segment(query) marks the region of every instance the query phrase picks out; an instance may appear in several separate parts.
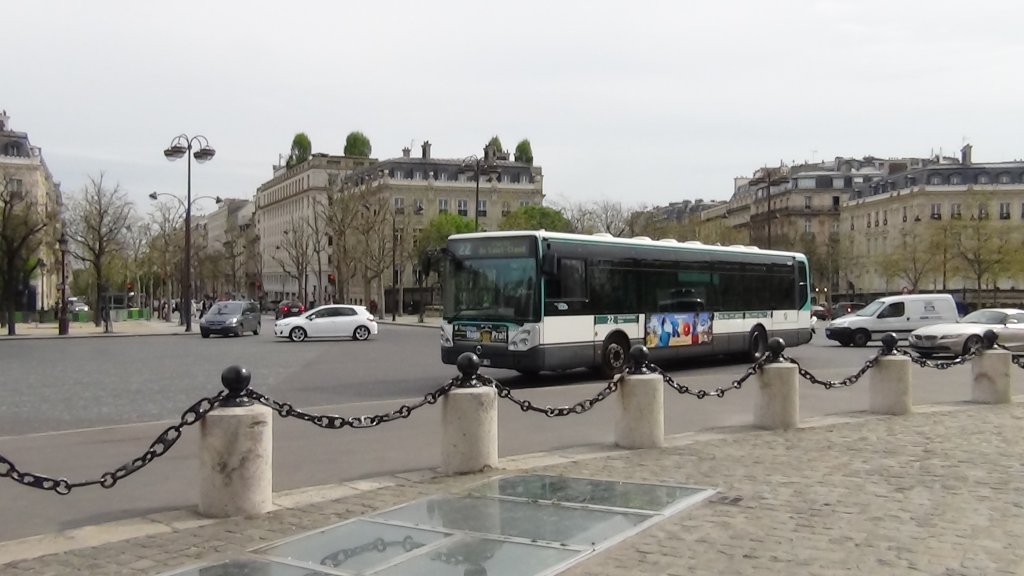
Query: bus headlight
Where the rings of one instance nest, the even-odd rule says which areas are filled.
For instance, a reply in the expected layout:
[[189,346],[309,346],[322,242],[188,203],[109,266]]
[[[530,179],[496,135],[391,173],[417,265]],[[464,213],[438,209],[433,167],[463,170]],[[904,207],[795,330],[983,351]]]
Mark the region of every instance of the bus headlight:
[[442,324],[441,329],[441,334],[440,338],[442,347],[453,347],[453,342],[450,325]]
[[538,335],[538,330],[534,327],[525,327],[525,326],[509,335],[509,350],[521,350],[528,349],[537,345]]

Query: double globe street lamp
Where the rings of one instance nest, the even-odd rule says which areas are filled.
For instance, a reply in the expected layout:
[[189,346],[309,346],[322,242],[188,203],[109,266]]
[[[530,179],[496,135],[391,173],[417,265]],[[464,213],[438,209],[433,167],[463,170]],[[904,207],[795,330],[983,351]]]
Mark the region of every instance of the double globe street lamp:
[[[164,155],[170,162],[189,155],[187,165],[187,198],[183,205],[185,212],[185,242],[183,294],[182,303],[179,308],[185,316],[185,332],[191,332],[191,304],[192,300],[191,287],[191,210],[193,201],[191,190],[191,161],[193,157],[199,163],[204,163],[212,159],[216,152],[209,144],[207,138],[201,135],[190,137],[186,134],[181,134],[172,139],[171,144],[164,151]],[[150,198],[155,200],[159,195],[155,192],[150,194]]]
[[473,155],[467,157],[463,159],[459,172],[467,174],[474,174],[475,184],[474,231],[479,231],[480,193],[480,178],[482,173],[488,174],[489,179],[499,176],[500,172],[496,166],[496,159],[497,151],[492,145],[488,144],[484,149],[484,158]]

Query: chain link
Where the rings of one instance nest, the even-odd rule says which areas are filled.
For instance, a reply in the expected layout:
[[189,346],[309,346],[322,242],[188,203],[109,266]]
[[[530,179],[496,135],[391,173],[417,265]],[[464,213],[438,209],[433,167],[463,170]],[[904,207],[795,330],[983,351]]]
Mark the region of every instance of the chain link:
[[691,395],[699,399],[703,399],[707,397],[712,396],[719,398],[723,398],[728,391],[735,389],[741,389],[743,384],[751,377],[755,375],[763,366],[771,361],[771,354],[763,354],[755,363],[748,367],[743,376],[733,381],[729,387],[719,387],[712,391],[701,389],[694,390],[687,386],[677,382],[664,370],[650,362],[646,363],[645,368],[661,375],[665,383],[680,394],[687,395]]
[[387,551],[389,547],[401,545],[403,552],[410,552],[425,545],[413,539],[413,536],[405,536],[401,541],[387,541],[379,537],[371,541],[361,545],[349,548],[338,550],[324,557],[320,561],[320,565],[334,568],[339,567],[350,559],[368,552],[375,551],[379,553],[383,553]]
[[169,427],[159,434],[144,453],[112,471],[105,472],[98,478],[86,481],[72,482],[63,477],[56,478],[20,470],[12,461],[0,454],[0,478],[9,478],[23,485],[43,490],[52,491],[61,495],[67,495],[75,488],[96,485],[110,489],[121,480],[140,470],[157,458],[166,454],[182,435],[182,430],[199,422],[224,398],[226,392],[222,391],[215,396],[203,398],[192,405],[182,413],[178,424]]
[[517,398],[513,395],[511,389],[491,378],[485,377],[491,385],[495,387],[499,397],[508,399],[517,405],[524,412],[530,411],[541,413],[548,417],[558,417],[584,413],[590,410],[597,404],[607,398],[618,390],[620,381],[623,375],[619,373],[606,386],[593,397],[582,400],[572,405],[559,407],[545,406],[537,406],[528,400]]
[[944,370],[956,366],[965,364],[980,354],[984,350],[978,347],[971,350],[971,351],[952,360],[946,361],[933,361],[914,356],[908,351],[901,348],[894,349],[894,353],[907,357],[914,363],[922,367]]
[[838,381],[830,380],[823,380],[816,377],[811,372],[804,368],[795,360],[784,355],[779,355],[782,360],[796,365],[800,376],[810,382],[822,386],[827,390],[840,387],[848,387],[856,383],[865,374],[876,365],[880,358],[887,355],[883,348],[875,356],[870,359],[854,374]]
[[997,342],[995,343],[995,347],[1000,349],[1011,353],[1011,363],[1024,370],[1024,353],[1020,352],[1016,352],[1012,350],[1006,346]]
[[418,402],[414,404],[405,404],[390,412],[380,414],[349,417],[333,415],[324,415],[307,412],[297,408],[286,402],[279,402],[268,396],[250,389],[246,391],[246,395],[263,405],[272,409],[282,417],[289,418],[294,418],[308,422],[325,429],[340,429],[346,427],[359,429],[372,428],[395,420],[408,418],[414,411],[426,405],[432,405],[459,385],[460,379],[454,378],[447,383],[433,391],[428,393]]

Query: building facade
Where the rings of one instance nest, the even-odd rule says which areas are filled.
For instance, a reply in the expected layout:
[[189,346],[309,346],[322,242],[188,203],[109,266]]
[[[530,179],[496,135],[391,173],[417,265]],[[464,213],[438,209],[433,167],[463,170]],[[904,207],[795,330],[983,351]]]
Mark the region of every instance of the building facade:
[[887,294],[904,290],[960,293],[963,298],[986,303],[1019,303],[1024,285],[1024,263],[1019,253],[1024,241],[1024,162],[973,163],[970,148],[967,144],[958,159],[939,156],[922,166],[874,180],[857,187],[842,205],[842,229],[847,235],[851,260],[857,264],[850,280],[852,288],[866,295]]
[[[432,157],[430,141],[422,143],[419,157],[414,157],[410,148],[402,149],[402,156],[384,160],[338,157],[312,158],[260,187],[257,196],[255,214],[263,257],[265,290],[269,300],[294,299],[315,303],[336,300],[365,305],[388,302],[393,307],[408,311],[410,301],[402,289],[416,286],[419,275],[413,255],[419,234],[438,214],[451,213],[475,220],[480,230],[496,230],[502,218],[522,206],[543,204],[543,175],[541,167],[510,160],[506,154],[496,152],[476,161]],[[301,234],[317,236],[297,242]],[[341,230],[346,239],[333,237]],[[302,258],[307,258],[307,266],[299,265]],[[318,221],[325,211],[330,217]],[[296,229],[304,222],[305,232]],[[392,313],[387,304],[381,310]],[[480,165],[479,182],[475,172]]]
[[4,110],[0,115],[0,184],[6,188],[5,197],[14,201],[31,203],[40,221],[46,224],[46,228],[34,237],[38,242],[39,248],[29,258],[38,264],[27,284],[20,289],[24,297],[17,307],[21,310],[54,310],[59,304],[59,293],[62,265],[58,242],[61,232],[63,201],[59,183],[55,182],[39,147],[31,144],[27,133],[15,131],[11,128],[9,115]]

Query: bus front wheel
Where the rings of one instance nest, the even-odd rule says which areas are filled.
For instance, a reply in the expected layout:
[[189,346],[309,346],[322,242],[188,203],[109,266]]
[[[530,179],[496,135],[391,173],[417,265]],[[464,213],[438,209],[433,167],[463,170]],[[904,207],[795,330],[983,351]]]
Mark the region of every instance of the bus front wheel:
[[600,372],[602,376],[609,379],[614,378],[615,375],[622,372],[626,369],[628,362],[629,341],[624,335],[621,334],[612,336],[605,340],[602,350]]

